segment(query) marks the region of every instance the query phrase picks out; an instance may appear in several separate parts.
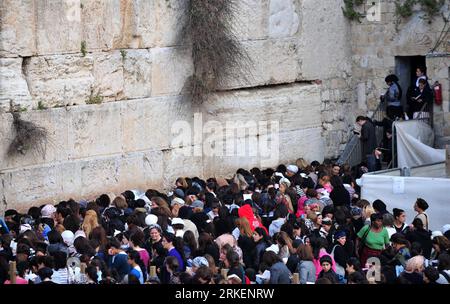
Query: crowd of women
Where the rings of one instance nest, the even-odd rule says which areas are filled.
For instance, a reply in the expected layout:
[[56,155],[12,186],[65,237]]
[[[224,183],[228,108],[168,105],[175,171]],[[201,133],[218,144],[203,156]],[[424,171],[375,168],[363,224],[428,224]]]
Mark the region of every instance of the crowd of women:
[[[275,169],[239,169],[232,178],[178,178],[170,192],[128,190],[118,195],[104,194],[92,201],[77,201],[73,199],[31,208],[24,214],[12,209],[6,211],[0,223],[0,284],[7,284],[282,284],[298,283],[303,284],[448,284],[450,280],[450,225],[446,225],[439,231],[429,231],[431,218],[427,216],[428,202],[420,198],[404,208],[413,208],[417,213],[414,219],[406,219],[404,209],[388,209],[389,202],[378,200],[370,202],[360,198],[352,168],[314,161],[310,164],[299,158],[295,164],[279,166]],[[10,264],[15,262],[15,274],[10,271]]]

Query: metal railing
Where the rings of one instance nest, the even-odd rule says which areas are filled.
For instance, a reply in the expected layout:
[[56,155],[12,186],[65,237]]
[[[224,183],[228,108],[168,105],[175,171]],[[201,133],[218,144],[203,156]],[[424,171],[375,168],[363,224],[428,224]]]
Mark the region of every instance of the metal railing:
[[[362,160],[361,144],[358,135],[353,134],[349,140],[343,152],[337,161],[338,164],[348,164],[352,167],[360,164]],[[420,120],[428,124],[433,129],[433,108],[434,102],[432,103],[425,103],[418,115],[415,119]],[[386,116],[386,102],[381,102],[376,109],[373,114],[370,118],[374,121],[381,122]],[[383,127],[379,126],[375,126],[377,144],[381,142],[383,138]],[[396,135],[394,130],[393,136],[392,149],[393,156],[391,161],[394,167],[396,166],[395,143],[395,139]]]
[[[362,159],[361,143],[359,137],[354,133],[350,138],[343,152],[337,161],[339,165],[348,164],[353,167],[361,163]],[[373,114],[370,118],[377,121],[381,122],[385,118],[386,108],[386,102],[380,102]],[[375,126],[376,135],[377,143],[381,142],[383,138],[383,127]]]

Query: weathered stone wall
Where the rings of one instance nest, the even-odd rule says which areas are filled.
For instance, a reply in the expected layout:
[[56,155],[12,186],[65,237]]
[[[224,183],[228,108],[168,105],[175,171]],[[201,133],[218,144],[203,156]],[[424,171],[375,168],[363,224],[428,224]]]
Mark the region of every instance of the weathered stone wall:
[[[91,197],[107,191],[119,192],[129,188],[168,188],[180,175],[229,175],[239,167],[274,166],[278,162],[260,156],[190,156],[186,152],[201,151],[202,137],[195,136],[192,142],[174,145],[173,122],[186,120],[193,129],[196,113],[201,113],[202,122],[212,122],[208,127],[225,126],[227,121],[279,121],[279,162],[290,162],[301,156],[310,161],[338,157],[349,137],[356,116],[375,109],[379,95],[385,88],[384,77],[395,68],[395,55],[425,55],[432,46],[444,24],[439,20],[430,25],[416,15],[395,27],[393,1],[382,1],[382,18],[379,23],[362,19],[362,23],[350,22],[342,15],[343,1],[289,0],[238,0],[239,12],[236,21],[236,35],[254,63],[243,75],[236,73],[225,82],[218,92],[199,107],[186,101],[184,86],[193,69],[189,44],[179,38],[186,1],[172,0],[2,0],[0,4],[0,188],[0,210],[8,207],[17,208],[61,199]],[[46,127],[50,134],[45,155],[5,156],[12,137],[12,117],[9,106],[11,101],[25,111],[22,116]],[[448,60],[428,59],[430,79],[440,79],[446,93],[442,113],[434,116],[443,126],[436,131],[443,136],[448,133]],[[256,142],[267,135],[263,129],[253,134],[238,135],[238,146],[246,144],[249,150],[257,150]],[[102,104],[87,104],[98,97],[102,99]]]
[[[433,48],[444,27],[444,21],[441,14],[447,16],[450,11],[450,5],[447,1],[442,8],[441,12],[434,17],[431,23],[422,18],[424,14],[419,5],[414,6],[414,15],[406,19],[395,15],[395,1],[381,0],[376,3],[380,3],[381,21],[370,21],[366,18],[361,18],[361,23],[352,22],[352,76],[354,83],[354,96],[358,101],[358,110],[361,114],[375,110],[379,102],[379,96],[385,92],[386,86],[384,79],[389,73],[395,73],[395,56],[426,56]],[[448,71],[449,62],[447,57],[436,64],[427,59],[429,81],[432,85],[435,80],[439,80],[448,92]],[[449,44],[450,37],[448,37],[435,52],[440,53],[450,53]],[[362,12],[366,11],[371,5],[369,0],[368,4],[357,8]],[[449,111],[447,103],[445,112]],[[402,88],[405,93],[408,88]],[[445,98],[448,102],[448,93]]]

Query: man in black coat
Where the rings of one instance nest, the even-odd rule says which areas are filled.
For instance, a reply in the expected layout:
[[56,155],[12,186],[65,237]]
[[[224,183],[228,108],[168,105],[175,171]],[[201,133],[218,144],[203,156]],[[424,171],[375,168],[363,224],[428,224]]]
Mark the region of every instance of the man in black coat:
[[367,160],[367,156],[373,153],[374,149],[377,148],[377,142],[376,138],[375,127],[372,121],[367,117],[361,116],[357,116],[356,123],[361,126],[361,132],[359,136],[362,146],[362,160],[365,161]]

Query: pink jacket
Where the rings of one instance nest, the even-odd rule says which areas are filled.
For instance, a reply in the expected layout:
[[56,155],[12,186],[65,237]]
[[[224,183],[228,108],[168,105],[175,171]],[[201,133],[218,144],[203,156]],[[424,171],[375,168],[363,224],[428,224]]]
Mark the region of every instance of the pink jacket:
[[316,279],[317,279],[319,275],[322,270],[322,268],[320,264],[320,258],[325,255],[329,255],[331,258],[332,262],[332,268],[335,272],[336,270],[336,268],[334,258],[329,254],[328,254],[324,248],[321,248],[319,252],[319,259],[313,259],[313,262],[315,266],[316,270]]
[[305,196],[300,197],[297,204],[298,205],[296,215],[297,218],[304,214],[305,214],[304,209],[304,203],[308,198],[305,194]]

